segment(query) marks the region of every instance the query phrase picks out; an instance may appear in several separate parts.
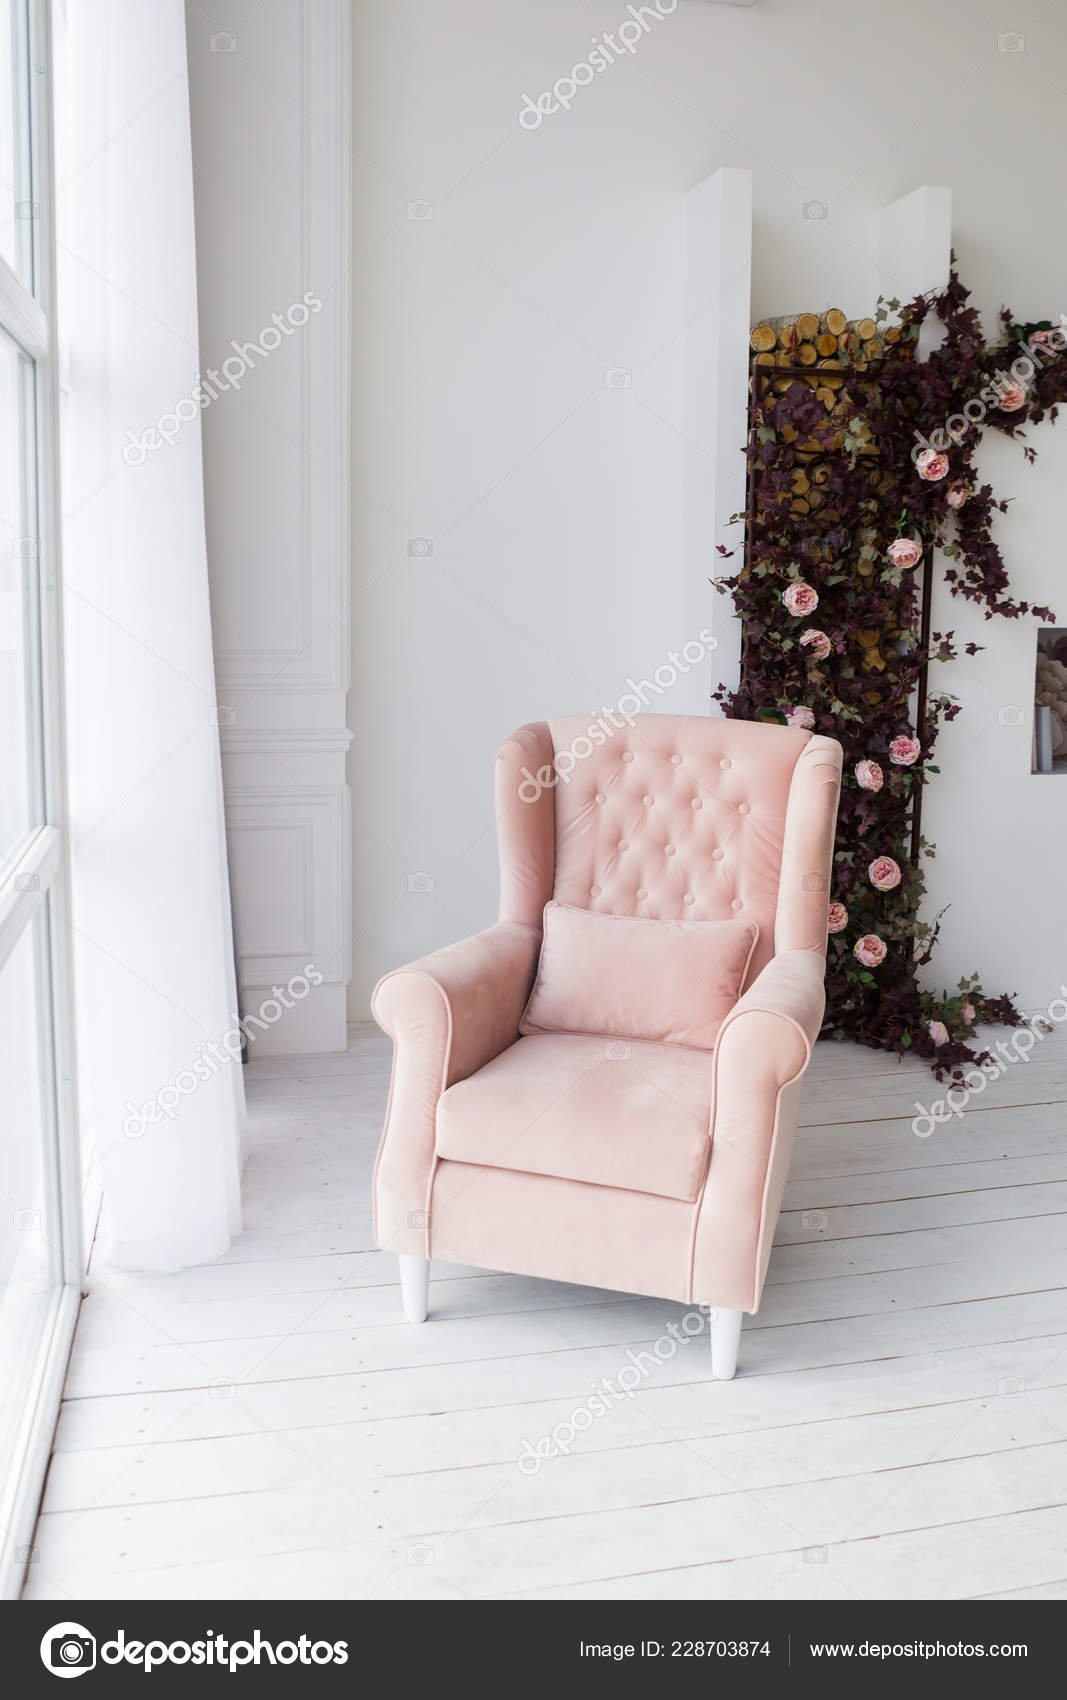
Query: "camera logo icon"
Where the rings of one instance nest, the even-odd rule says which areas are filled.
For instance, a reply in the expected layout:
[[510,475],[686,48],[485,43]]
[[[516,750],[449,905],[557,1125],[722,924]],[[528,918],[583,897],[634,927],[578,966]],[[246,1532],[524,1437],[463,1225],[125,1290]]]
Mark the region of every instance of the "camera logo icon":
[[819,221],[826,221],[829,216],[829,206],[826,201],[810,200],[802,203],[802,216],[804,220]]
[[1021,705],[1011,704],[1004,704],[998,708],[996,717],[1000,725],[1010,727],[1021,726],[1025,720],[1025,711]]
[[41,1656],[43,1664],[55,1675],[64,1679],[79,1676],[96,1666],[96,1639],[83,1625],[70,1621],[55,1625],[45,1633],[41,1643]]

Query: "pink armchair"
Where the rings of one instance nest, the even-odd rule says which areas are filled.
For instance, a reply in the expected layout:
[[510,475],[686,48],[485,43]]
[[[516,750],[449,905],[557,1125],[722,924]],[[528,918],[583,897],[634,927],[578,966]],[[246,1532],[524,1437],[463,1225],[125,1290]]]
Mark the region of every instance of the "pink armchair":
[[[801,1082],[823,1015],[828,896],[842,756],[837,742],[805,731],[726,719],[649,715],[615,729],[577,717],[524,726],[501,748],[496,765],[496,808],[501,871],[500,915],[495,926],[384,976],[373,994],[374,1017],[394,1041],[392,1083],[374,1177],[376,1243],[398,1253],[405,1314],[414,1323],[426,1317],[430,1257],[710,1306],[713,1375],[733,1376],[743,1315],[759,1305],[794,1140]],[[574,908],[661,921],[754,920],[760,929],[743,986],[708,1048],[563,1032],[519,1034],[537,968],[544,908],[551,899]]]

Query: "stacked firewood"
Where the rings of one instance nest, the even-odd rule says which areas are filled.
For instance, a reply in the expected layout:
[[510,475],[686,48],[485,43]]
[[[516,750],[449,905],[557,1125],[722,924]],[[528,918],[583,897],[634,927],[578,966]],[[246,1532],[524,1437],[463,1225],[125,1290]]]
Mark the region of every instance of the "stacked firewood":
[[817,367],[832,370],[845,366],[861,370],[884,356],[887,344],[897,342],[901,333],[895,326],[882,331],[872,317],[849,321],[841,310],[831,307],[821,315],[805,313],[766,320],[756,325],[751,332],[750,341],[757,365],[775,367]]
[[[814,453],[841,449],[851,421],[858,448],[866,449],[870,438],[861,417],[857,418],[856,393],[845,388],[847,374],[865,371],[885,356],[888,345],[900,339],[899,327],[880,328],[872,317],[848,321],[841,309],[831,308],[821,314],[803,313],[768,319],[756,325],[749,335],[754,367],[764,369],[761,376],[773,395],[784,395],[797,381],[807,385],[822,405],[835,430],[829,441],[798,440],[798,433],[790,424],[782,428],[785,441],[797,443],[799,451]],[[793,480],[793,511],[803,515],[819,504],[812,501],[802,473]]]

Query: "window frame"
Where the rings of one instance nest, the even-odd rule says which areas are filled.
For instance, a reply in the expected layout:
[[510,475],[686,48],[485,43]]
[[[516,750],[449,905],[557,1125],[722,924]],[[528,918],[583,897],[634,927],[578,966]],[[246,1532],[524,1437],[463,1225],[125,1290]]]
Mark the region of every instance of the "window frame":
[[53,1279],[32,1361],[18,1366],[23,1401],[15,1434],[13,1468],[0,1487],[0,1598],[16,1597],[35,1556],[32,1543],[82,1291],[84,1267],[81,1190],[75,1086],[76,1070],[69,923],[70,893],[64,749],[59,472],[59,352],[56,332],[52,221],[54,210],[52,16],[51,0],[13,0],[17,13],[14,70],[23,80],[26,185],[36,213],[29,223],[28,286],[0,256],[0,326],[32,362],[33,419],[29,438],[36,514],[35,643],[26,661],[36,677],[43,823],[30,831],[0,872],[0,972],[26,930],[41,929],[37,960],[43,1070],[42,1154],[53,1256]]

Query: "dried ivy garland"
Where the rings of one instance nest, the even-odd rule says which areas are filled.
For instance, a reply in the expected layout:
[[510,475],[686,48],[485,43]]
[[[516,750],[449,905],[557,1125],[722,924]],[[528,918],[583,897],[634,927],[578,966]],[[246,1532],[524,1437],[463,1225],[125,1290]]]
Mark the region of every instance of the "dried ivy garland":
[[[1023,1019],[1009,997],[987,995],[975,974],[941,997],[920,988],[916,972],[932,958],[940,924],[918,919],[925,887],[921,863],[934,849],[912,829],[919,789],[938,771],[932,760],[939,725],[959,714],[957,701],[944,692],[925,693],[927,665],[955,656],[954,634],[923,630],[921,576],[938,548],[949,561],[944,575],[954,594],[984,606],[986,617],[1055,619],[1050,610],[1015,600],[993,532],[994,516],[1007,505],[975,477],[974,456],[983,428],[1017,436],[1025,423],[1053,417],[1067,390],[1067,323],[1019,324],[1004,310],[997,342],[989,343],[954,269],[943,293],[878,307],[880,357],[838,362],[833,371],[832,412],[827,410],[827,366],[803,373],[782,357],[769,356],[773,381],[754,385],[748,455],[750,496],[744,566],[716,586],[731,595],[744,626],[740,687],[715,692],[727,716],[784,722],[836,737],[845,749],[845,765],[829,913],[826,1035],[929,1058],[940,1079],[988,1056],[974,1046],[972,1028],[982,1022],[1018,1025]],[[926,358],[917,357],[918,332],[931,314],[941,321],[944,340]],[[791,381],[782,382],[779,367],[790,364]]]

